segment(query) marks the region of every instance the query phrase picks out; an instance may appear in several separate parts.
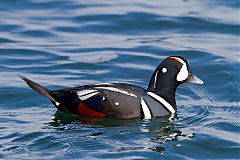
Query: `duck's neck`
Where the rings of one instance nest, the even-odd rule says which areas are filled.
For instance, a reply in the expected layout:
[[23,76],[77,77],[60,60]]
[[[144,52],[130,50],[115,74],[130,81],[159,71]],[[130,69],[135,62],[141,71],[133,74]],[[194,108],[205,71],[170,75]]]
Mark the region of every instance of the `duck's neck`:
[[151,79],[147,90],[148,92],[152,92],[165,99],[168,103],[172,105],[176,111],[176,106],[175,93],[178,86],[175,81],[176,80],[171,81],[171,79],[168,80],[160,77],[159,76],[157,80],[155,80],[155,76],[153,75]]

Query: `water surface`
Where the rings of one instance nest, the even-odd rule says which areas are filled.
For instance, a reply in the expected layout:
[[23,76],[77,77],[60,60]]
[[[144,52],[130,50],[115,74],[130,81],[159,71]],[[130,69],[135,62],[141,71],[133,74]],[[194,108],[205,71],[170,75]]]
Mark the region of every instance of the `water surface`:
[[[240,75],[239,62],[240,44],[239,1],[235,0],[229,1],[214,0],[198,1],[191,0],[154,1],[87,1],[83,2],[71,0],[66,1],[24,0],[2,0],[0,7],[0,138],[0,159],[7,159],[150,159],[240,159],[239,115],[240,111]],[[189,60],[193,72],[205,81],[204,85],[184,84],[178,89],[176,94],[178,113],[174,119],[132,120],[123,121],[111,119],[85,119],[59,112],[51,105],[49,101],[32,91],[16,74],[22,74],[52,89],[102,82],[123,82],[135,84],[146,88],[151,75],[158,64],[169,55],[180,55]]]

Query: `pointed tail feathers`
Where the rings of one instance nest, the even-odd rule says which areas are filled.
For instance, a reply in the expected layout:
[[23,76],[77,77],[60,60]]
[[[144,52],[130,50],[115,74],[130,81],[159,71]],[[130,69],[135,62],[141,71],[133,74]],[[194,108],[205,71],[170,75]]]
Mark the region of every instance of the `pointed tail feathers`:
[[38,93],[47,98],[55,102],[57,101],[49,94],[49,90],[48,89],[33,81],[21,75],[17,75],[22,79],[34,90]]

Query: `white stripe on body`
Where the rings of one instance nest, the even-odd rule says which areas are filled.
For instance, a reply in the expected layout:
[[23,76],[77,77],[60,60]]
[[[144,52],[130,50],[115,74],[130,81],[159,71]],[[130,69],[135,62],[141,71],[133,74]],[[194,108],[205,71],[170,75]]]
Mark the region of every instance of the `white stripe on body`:
[[112,91],[124,94],[129,96],[136,97],[138,97],[136,95],[130,92],[116,88],[112,87],[95,87],[93,88],[99,89],[103,89]]
[[141,105],[144,115],[144,119],[151,119],[152,115],[151,117],[151,113],[149,109],[149,108],[146,103],[143,99],[142,97],[141,100]]
[[77,94],[80,100],[82,100],[82,101],[87,99],[99,93],[97,90],[80,90],[82,91],[78,91]]

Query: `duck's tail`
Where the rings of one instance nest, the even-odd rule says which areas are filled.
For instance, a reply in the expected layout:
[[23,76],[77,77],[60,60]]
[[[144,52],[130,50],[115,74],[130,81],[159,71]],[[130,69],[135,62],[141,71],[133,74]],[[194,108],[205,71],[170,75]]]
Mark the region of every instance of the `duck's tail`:
[[37,83],[21,75],[18,75],[18,77],[19,77],[25,81],[31,88],[41,95],[45,97],[54,102],[56,102],[56,101],[50,94],[48,89]]

